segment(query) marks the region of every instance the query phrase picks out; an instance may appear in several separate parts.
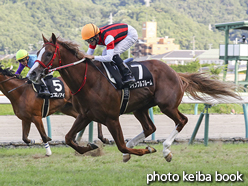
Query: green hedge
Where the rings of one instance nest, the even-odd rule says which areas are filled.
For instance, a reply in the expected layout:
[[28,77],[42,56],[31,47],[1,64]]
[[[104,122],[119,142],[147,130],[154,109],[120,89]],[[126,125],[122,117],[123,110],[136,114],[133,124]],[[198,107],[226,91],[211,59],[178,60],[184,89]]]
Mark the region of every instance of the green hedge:
[[189,62],[188,64],[184,65],[170,65],[170,67],[174,69],[176,72],[180,72],[182,73],[187,72],[191,73],[194,72],[198,72],[200,67],[199,59],[198,61],[197,59],[196,61]]

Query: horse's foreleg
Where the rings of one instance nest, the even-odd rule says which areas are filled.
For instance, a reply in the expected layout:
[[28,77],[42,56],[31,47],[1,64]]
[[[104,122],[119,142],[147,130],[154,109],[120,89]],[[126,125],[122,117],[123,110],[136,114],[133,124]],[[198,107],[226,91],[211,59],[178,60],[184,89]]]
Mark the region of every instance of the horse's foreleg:
[[153,152],[151,148],[141,149],[136,149],[128,148],[125,143],[122,131],[120,124],[118,120],[108,120],[106,123],[107,126],[111,134],[112,135],[119,150],[123,153],[133,154],[141,156],[145,154],[147,154]]
[[42,120],[42,117],[40,116],[35,116],[37,117],[33,117],[33,121],[35,125],[39,132],[42,139],[43,143],[48,143],[46,142],[51,141],[51,138],[46,135],[48,134],[46,134]]
[[22,140],[27,144],[31,143],[33,142],[29,139],[28,138],[29,133],[30,131],[31,121],[26,121],[22,120]]
[[109,144],[109,140],[108,139],[103,137],[102,128],[102,124],[101,123],[97,123],[98,129],[98,137],[103,143],[108,144]]
[[76,119],[73,125],[68,133],[66,134],[65,139],[66,144],[70,146],[78,152],[78,153],[83,154],[88,151],[93,150],[99,147],[94,144],[88,144],[87,147],[82,147],[77,144],[74,139],[75,139],[76,134],[83,129],[87,127],[87,126],[91,121],[89,119],[85,118],[80,114],[79,114]]
[[[146,137],[150,135],[154,132],[155,132],[156,128],[152,121],[151,120],[148,114],[148,110],[141,110],[134,112],[135,117],[138,119],[142,126],[143,130],[144,131],[129,141],[128,142],[126,145],[128,148],[132,148],[138,144],[139,142],[143,141]],[[131,155],[129,154],[123,154],[123,161],[126,162],[131,158]],[[153,151],[156,152],[156,151],[153,147]]]
[[51,137],[50,139],[46,134],[42,120],[41,116],[35,116],[37,117],[33,117],[33,121],[40,134],[41,137],[44,144],[44,146],[46,150],[46,155],[48,156],[52,155],[52,153],[50,147],[48,143],[48,141],[51,141]]

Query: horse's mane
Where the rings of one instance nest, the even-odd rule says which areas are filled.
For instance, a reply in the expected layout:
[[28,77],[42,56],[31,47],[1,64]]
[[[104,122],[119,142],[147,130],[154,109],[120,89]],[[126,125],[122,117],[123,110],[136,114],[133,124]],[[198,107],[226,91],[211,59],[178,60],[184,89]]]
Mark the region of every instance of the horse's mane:
[[74,55],[79,59],[80,59],[84,58],[85,52],[81,50],[79,50],[80,45],[75,42],[63,39],[64,38],[58,37],[57,40],[58,43],[62,46],[67,49]]
[[22,77],[20,76],[16,76],[18,75],[14,74],[14,71],[9,68],[7,68],[3,69],[3,65],[0,64],[0,73],[4,75],[11,76],[9,77],[14,77],[14,76],[18,79],[22,79]]

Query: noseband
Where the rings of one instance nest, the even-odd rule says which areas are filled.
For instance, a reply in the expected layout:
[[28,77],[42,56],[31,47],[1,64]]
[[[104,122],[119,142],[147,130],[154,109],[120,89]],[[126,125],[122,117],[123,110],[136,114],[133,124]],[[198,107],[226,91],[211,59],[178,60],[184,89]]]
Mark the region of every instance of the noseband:
[[46,69],[50,69],[52,66],[54,61],[57,56],[58,53],[59,62],[59,66],[61,66],[61,58],[60,54],[59,47],[58,45],[55,45],[51,43],[48,42],[44,44],[43,47],[46,45],[51,45],[55,47],[55,51],[52,58],[48,64],[46,66],[42,61],[38,60],[34,61],[37,62],[43,67]]

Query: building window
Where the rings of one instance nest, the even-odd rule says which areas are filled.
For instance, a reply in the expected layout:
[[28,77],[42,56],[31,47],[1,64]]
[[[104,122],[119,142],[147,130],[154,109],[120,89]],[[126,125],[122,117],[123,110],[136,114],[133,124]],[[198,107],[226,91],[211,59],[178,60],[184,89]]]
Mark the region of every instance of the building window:
[[157,47],[157,50],[160,50],[160,47]]

